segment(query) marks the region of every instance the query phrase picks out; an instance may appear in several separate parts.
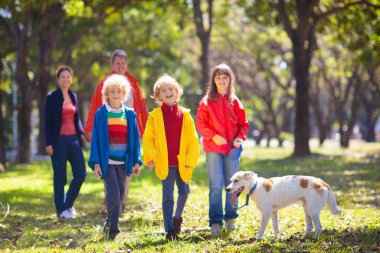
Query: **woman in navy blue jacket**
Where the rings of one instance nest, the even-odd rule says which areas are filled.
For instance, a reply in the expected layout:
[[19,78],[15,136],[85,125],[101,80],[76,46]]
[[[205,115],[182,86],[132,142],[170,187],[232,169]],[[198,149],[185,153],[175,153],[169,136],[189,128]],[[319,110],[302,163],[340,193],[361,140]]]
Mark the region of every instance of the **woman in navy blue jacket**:
[[[81,121],[79,117],[78,108],[78,103],[76,94],[69,89],[72,83],[73,71],[67,66],[61,66],[56,70],[56,75],[58,83],[58,88],[48,94],[45,103],[45,133],[46,151],[51,157],[54,174],[54,195],[55,205],[58,217],[68,219],[76,217],[76,212],[73,206],[75,200],[86,177],[86,168],[80,140],[83,134],[83,129]],[[66,172],[67,164],[68,160],[71,165],[73,176],[68,190],[65,195],[64,188],[67,182]]]

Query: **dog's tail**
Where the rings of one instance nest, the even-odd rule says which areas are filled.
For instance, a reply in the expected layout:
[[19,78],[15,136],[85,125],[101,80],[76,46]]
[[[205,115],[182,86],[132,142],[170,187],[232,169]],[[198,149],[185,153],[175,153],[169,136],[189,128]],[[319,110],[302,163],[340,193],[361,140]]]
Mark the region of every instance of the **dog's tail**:
[[333,214],[337,215],[341,215],[342,213],[342,211],[338,209],[337,203],[333,193],[331,189],[328,189],[327,193],[328,193],[327,199],[327,203],[328,207]]

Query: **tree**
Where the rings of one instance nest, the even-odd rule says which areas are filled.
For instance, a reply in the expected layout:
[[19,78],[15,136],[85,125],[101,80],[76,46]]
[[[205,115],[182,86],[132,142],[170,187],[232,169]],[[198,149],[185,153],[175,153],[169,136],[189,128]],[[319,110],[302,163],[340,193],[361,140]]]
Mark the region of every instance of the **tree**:
[[[209,49],[210,39],[213,23],[213,0],[207,0],[207,16],[203,13],[202,8],[202,0],[194,0],[193,3],[194,16],[194,20],[196,27],[197,35],[201,43],[201,54],[199,60],[201,67],[201,77],[200,84],[203,92],[206,90],[206,86],[209,80]],[[207,21],[207,26],[204,25],[205,21]]]
[[[310,154],[309,140],[310,136],[310,114],[309,110],[310,100],[309,94],[310,86],[310,65],[316,46],[316,27],[329,16],[335,14],[355,5],[361,4],[372,5],[367,1],[352,1],[335,6],[327,5],[319,0],[308,0],[290,1],[280,0],[276,1],[254,1],[248,5],[247,11],[256,11],[250,16],[259,16],[267,22],[271,23],[279,21],[288,35],[292,43],[293,61],[293,72],[296,82],[296,101],[295,130],[294,134],[295,138],[295,146],[293,156],[306,156]],[[276,11],[276,18],[271,21],[271,14],[263,18],[263,13],[267,14],[272,12],[271,5]]]

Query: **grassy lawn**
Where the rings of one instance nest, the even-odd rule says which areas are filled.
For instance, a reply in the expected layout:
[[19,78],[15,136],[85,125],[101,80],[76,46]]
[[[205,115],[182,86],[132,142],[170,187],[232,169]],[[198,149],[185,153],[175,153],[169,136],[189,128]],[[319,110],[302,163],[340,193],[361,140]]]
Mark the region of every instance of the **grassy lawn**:
[[[255,240],[260,220],[260,214],[253,203],[239,210],[238,229],[232,233],[223,232],[221,236],[216,238],[210,237],[208,227],[208,183],[204,153],[201,157],[191,183],[191,192],[184,213],[184,232],[178,241],[170,242],[164,239],[161,206],[161,182],[145,168],[140,176],[132,179],[127,210],[122,214],[120,227],[122,231],[113,243],[102,239],[103,209],[103,184],[93,176],[90,170],[76,202],[76,208],[79,214],[77,219],[70,221],[63,221],[56,218],[53,199],[52,170],[50,161],[37,161],[27,165],[10,166],[8,171],[0,175],[0,252],[131,252],[294,252],[380,252],[380,143],[368,144],[359,142],[354,144],[348,149],[341,149],[337,147],[313,148],[314,155],[306,159],[290,159],[291,149],[251,147],[244,150],[240,169],[253,171],[264,177],[280,176],[290,174],[305,174],[321,177],[333,187],[339,208],[343,210],[343,216],[333,216],[325,207],[321,214],[321,221],[324,229],[319,240],[310,239],[302,240],[305,224],[302,207],[298,204],[279,211],[281,236],[281,240],[273,240],[273,229],[270,221],[262,241]],[[240,205],[244,203],[245,195],[240,200]],[[8,215],[6,211],[8,203],[10,208]]]

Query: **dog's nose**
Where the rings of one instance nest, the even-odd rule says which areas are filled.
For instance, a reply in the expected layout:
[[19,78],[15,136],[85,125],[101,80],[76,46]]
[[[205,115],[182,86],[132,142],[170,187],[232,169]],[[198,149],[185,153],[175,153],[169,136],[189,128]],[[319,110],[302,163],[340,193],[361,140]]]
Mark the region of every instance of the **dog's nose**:
[[228,186],[224,189],[228,192],[230,192],[231,188],[232,187]]

